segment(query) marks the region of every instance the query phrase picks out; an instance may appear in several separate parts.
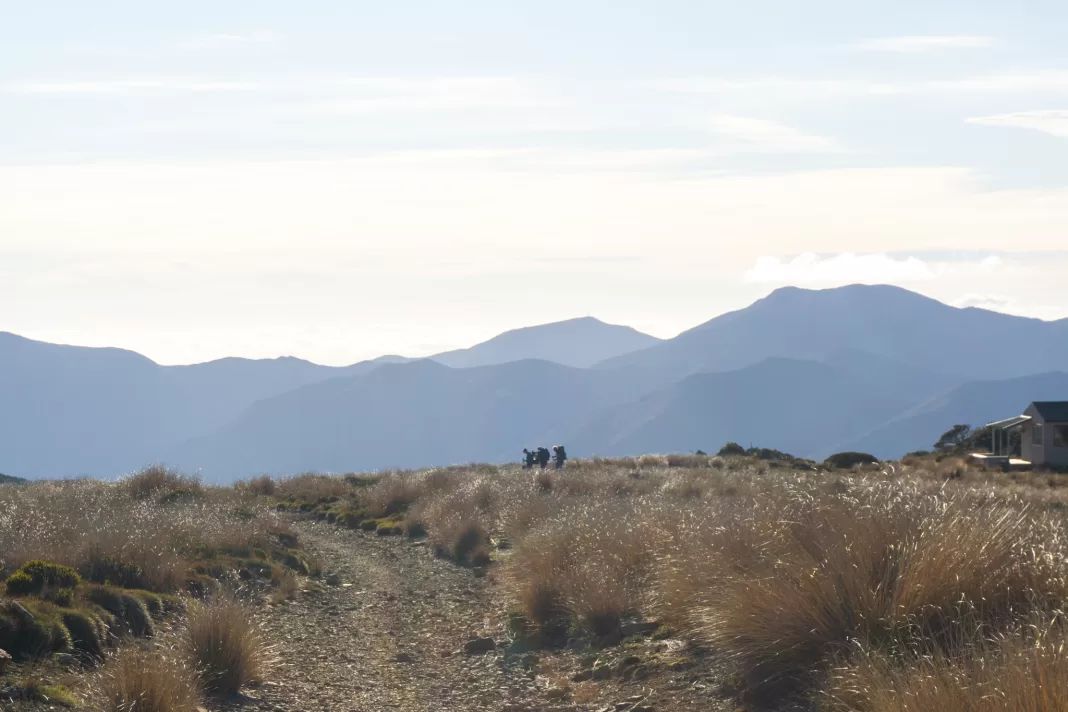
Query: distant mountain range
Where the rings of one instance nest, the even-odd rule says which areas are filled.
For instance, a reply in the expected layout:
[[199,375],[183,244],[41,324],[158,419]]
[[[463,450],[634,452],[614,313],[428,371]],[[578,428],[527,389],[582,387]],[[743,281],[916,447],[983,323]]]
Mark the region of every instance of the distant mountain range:
[[132,351],[53,345],[0,332],[0,472],[32,478],[81,475],[114,476],[158,459],[222,482],[263,472],[286,474],[312,469],[338,471],[516,459],[524,446],[564,443],[572,456],[718,449],[727,440],[816,457],[851,448],[886,458],[929,447],[945,429],[959,422],[977,424],[1019,413],[1031,401],[1068,398],[1068,320],[1045,322],[976,309],[958,309],[892,286],[853,286],[828,290],[780,289],[745,309],[723,315],[666,341],[589,317],[510,331],[473,347],[421,359],[389,356],[344,367],[328,367],[293,358],[267,360],[227,359],[189,366],[161,366]]

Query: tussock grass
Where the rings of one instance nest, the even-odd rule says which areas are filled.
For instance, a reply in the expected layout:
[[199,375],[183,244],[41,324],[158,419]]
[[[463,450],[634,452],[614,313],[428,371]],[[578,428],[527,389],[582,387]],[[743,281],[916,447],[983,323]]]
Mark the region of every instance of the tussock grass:
[[181,476],[154,468],[114,484],[88,480],[45,482],[0,490],[0,575],[7,576],[29,561],[39,559],[75,569],[84,579],[164,592],[183,590],[192,563],[221,554],[248,556],[254,549],[269,550],[288,527],[254,495],[227,488],[201,488],[202,495],[180,501],[160,502],[160,492],[186,490],[190,482]]
[[[1056,656],[1013,654],[1015,635],[1049,651],[1060,638],[1027,633],[1036,616],[1062,609],[1068,597],[1067,528],[1068,478],[1042,473],[1004,473],[979,470],[960,458],[912,457],[907,460],[830,469],[774,451],[738,447],[714,455],[666,455],[570,461],[565,472],[528,472],[517,467],[481,466],[334,478],[348,487],[331,509],[337,522],[378,531],[382,521],[428,535],[436,551],[459,562],[496,565],[517,619],[542,629],[542,640],[555,641],[582,630],[603,644],[631,617],[653,619],[729,660],[749,701],[774,705],[811,702],[873,712],[895,709],[999,710],[1003,707],[936,702],[905,706],[923,685],[972,684],[990,705],[1003,688],[1028,697],[1060,663]],[[1052,684],[1047,706],[1033,709],[1068,709],[1068,695]],[[988,665],[981,670],[968,661],[982,657]]]
[[202,494],[203,488],[200,479],[194,476],[185,475],[161,465],[152,465],[137,472],[125,478],[121,481],[132,498],[141,500],[152,497],[161,498],[166,498],[175,493]]
[[1051,614],[1023,628],[984,639],[978,636],[962,641],[951,651],[940,650],[928,656],[893,658],[877,651],[858,650],[854,655],[854,661],[833,671],[826,691],[820,700],[820,707],[831,712],[1003,712],[1055,712],[1064,709],[1068,696],[1068,641],[1063,620],[1059,614]]
[[646,515],[624,503],[612,507],[593,510],[568,510],[536,527],[521,539],[514,556],[509,578],[514,596],[524,614],[533,622],[543,626],[552,624],[562,617],[574,620],[595,636],[607,636],[618,630],[622,617],[638,609],[645,580],[651,569],[651,553],[648,545],[649,539],[643,521]]
[[106,664],[94,681],[92,692],[94,700],[92,709],[102,712],[196,712],[201,701],[199,681],[194,670],[183,657],[159,652],[148,652],[137,649],[127,649],[120,652]]
[[211,692],[235,693],[246,683],[263,680],[273,659],[273,651],[266,643],[263,635],[246,610],[237,602],[223,601],[208,605],[196,605],[189,611],[186,634],[186,643],[189,655],[201,677],[204,687]]
[[723,572],[724,580],[716,586],[717,600],[695,612],[701,634],[735,661],[754,693],[770,693],[809,682],[808,675],[820,673],[821,663],[843,652],[852,641],[879,646],[932,647],[953,638],[962,619],[993,626],[1010,623],[1021,613],[1064,602],[1066,587],[1059,554],[1049,551],[1048,531],[1025,510],[1005,505],[973,506],[970,502],[902,499],[900,490],[876,491],[869,502],[832,503],[782,522],[787,534],[772,551],[777,557],[773,568],[721,556],[719,561],[742,573]]

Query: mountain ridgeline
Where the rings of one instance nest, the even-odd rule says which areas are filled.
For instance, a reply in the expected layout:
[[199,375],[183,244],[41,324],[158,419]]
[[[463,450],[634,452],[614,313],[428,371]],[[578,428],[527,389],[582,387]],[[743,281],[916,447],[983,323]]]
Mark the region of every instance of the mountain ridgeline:
[[345,367],[328,367],[293,358],[254,360],[232,358],[189,366],[161,366],[131,351],[53,345],[0,332],[0,471],[21,477],[114,476],[156,460],[202,474],[210,481],[227,481],[260,473],[285,474],[308,470],[345,471],[516,459],[523,446],[563,442],[573,457],[714,449],[729,440],[820,458],[838,450],[864,450],[886,459],[929,447],[942,431],[959,422],[976,424],[1018,413],[1031,401],[1068,399],[1068,320],[1045,322],[976,309],[958,309],[896,287],[853,286],[828,290],[780,289],[745,309],[722,315],[666,341],[589,317],[511,331],[476,346],[423,359],[386,357]]

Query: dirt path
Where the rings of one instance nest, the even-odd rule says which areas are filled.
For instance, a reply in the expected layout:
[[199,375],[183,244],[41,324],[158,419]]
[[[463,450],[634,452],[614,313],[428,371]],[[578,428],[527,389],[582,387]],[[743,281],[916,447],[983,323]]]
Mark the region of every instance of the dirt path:
[[[297,522],[303,545],[321,559],[325,574],[321,592],[302,593],[298,600],[263,609],[263,620],[282,660],[268,683],[249,690],[246,699],[211,705],[218,712],[304,711],[429,712],[438,710],[520,712],[540,710],[631,710],[635,712],[734,709],[719,693],[715,668],[674,641],[641,643],[595,654],[580,650],[548,655],[508,653],[501,609],[504,600],[492,576],[477,578],[472,571],[432,557],[425,543],[370,535],[323,523]],[[495,649],[472,654],[464,648],[474,638],[494,638]],[[594,665],[610,666],[611,675],[587,680]]]
[[299,600],[267,609],[263,618],[282,660],[269,683],[249,691],[249,698],[224,709],[267,710],[409,711],[456,710],[550,709],[534,703],[539,695],[533,679],[507,673],[502,651],[468,655],[463,647],[473,637],[503,637],[494,622],[492,582],[430,555],[424,542],[380,538],[326,524],[303,522],[297,524],[304,546],[319,556],[327,573],[321,593],[304,593]]

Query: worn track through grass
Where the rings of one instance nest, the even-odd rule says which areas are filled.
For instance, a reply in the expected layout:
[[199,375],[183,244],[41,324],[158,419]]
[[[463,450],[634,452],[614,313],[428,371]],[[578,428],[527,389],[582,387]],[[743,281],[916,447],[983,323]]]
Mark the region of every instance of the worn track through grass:
[[[490,653],[468,655],[463,648],[471,638],[484,636],[506,641],[503,610],[505,600],[492,576],[477,579],[470,570],[432,556],[426,543],[377,536],[322,523],[306,521],[296,523],[303,545],[321,559],[326,573],[321,593],[303,593],[298,600],[265,609],[260,617],[279,652],[280,662],[267,683],[248,690],[244,698],[211,705],[213,709],[254,711],[427,712],[438,710],[524,712],[547,710],[653,709],[659,711],[733,709],[715,691],[706,665],[703,672],[667,673],[643,682],[606,681],[598,698],[583,702],[569,694],[556,699],[546,692],[553,676],[565,681],[578,667],[581,650],[541,655],[541,670],[528,671],[500,646]],[[623,649],[613,649],[612,655],[625,656]]]
[[268,683],[250,690],[246,699],[222,706],[228,710],[329,710],[370,712],[376,710],[492,710],[531,701],[530,709],[548,709],[544,704],[533,705],[537,695],[533,679],[517,680],[504,671],[500,654],[466,655],[462,647],[472,636],[501,634],[492,621],[493,583],[474,577],[470,571],[431,557],[424,542],[379,538],[325,524],[306,522],[298,524],[302,542],[322,560],[326,571],[337,576],[336,583],[326,583],[320,593],[304,593],[299,600],[277,606],[263,614],[263,620],[282,660]]

